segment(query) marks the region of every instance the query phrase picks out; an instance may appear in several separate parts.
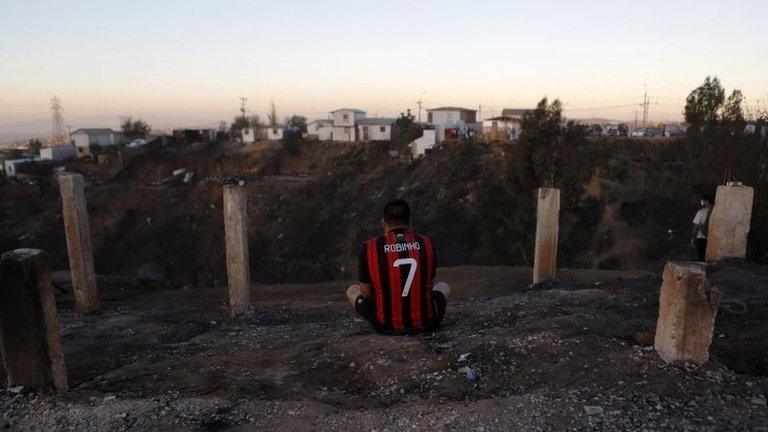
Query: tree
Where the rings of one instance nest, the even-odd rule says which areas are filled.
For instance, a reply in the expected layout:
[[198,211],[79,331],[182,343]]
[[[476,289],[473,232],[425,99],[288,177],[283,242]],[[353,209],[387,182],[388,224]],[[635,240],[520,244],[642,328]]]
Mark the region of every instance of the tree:
[[242,130],[248,128],[257,128],[262,126],[262,123],[258,114],[250,117],[240,116],[234,118],[230,126],[230,129],[233,135],[239,135]]
[[518,169],[517,176],[521,182],[528,183],[528,187],[532,189],[543,186],[563,189],[564,194],[568,200],[580,196],[582,185],[588,175],[588,161],[579,160],[577,153],[578,146],[583,143],[586,135],[586,128],[571,121],[566,123],[562,113],[562,103],[557,99],[550,103],[544,97],[538,104],[536,109],[525,113],[522,118],[519,145],[522,156],[518,161]]
[[38,139],[30,139],[29,143],[28,144],[28,153],[30,157],[36,156],[39,155],[42,144]]
[[407,145],[422,136],[423,132],[423,127],[415,122],[415,117],[408,108],[405,113],[401,113],[395,122],[392,133],[392,142],[396,148]]
[[746,125],[746,121],[743,109],[744,98],[742,92],[736,88],[731,94],[725,103],[722,114],[722,123],[729,135],[743,135]]
[[686,99],[685,112],[685,119],[689,126],[689,131],[693,134],[698,134],[706,130],[714,130],[718,123],[719,117],[719,113],[723,106],[725,99],[725,91],[721,85],[717,77],[711,78],[707,76],[703,84],[691,92]]
[[303,116],[296,115],[292,115],[291,117],[287,119],[286,124],[293,129],[295,129],[302,133],[307,133],[307,118]]
[[271,104],[271,108],[270,111],[268,115],[268,123],[269,127],[274,128],[278,126],[278,117],[274,102],[272,100]]
[[135,119],[131,116],[123,116],[121,119],[121,128],[124,135],[129,139],[145,138],[151,131],[151,126],[140,118]]

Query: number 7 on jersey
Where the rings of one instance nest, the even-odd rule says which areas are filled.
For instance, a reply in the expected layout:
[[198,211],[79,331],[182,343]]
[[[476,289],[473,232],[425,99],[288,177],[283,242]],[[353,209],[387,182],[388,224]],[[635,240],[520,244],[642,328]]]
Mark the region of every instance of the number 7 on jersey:
[[398,259],[393,263],[393,267],[400,267],[405,265],[409,265],[409,271],[406,280],[404,288],[402,292],[402,297],[407,297],[409,294],[416,272],[418,266],[417,261],[413,258],[401,258],[403,259]]

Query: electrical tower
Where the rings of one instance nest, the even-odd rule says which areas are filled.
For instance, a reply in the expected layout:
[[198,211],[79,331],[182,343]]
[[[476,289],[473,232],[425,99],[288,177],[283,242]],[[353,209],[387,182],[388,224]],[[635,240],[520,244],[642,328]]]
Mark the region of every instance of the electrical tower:
[[647,85],[645,88],[643,106],[643,135],[647,135],[647,128],[648,112],[649,104],[647,90]]
[[68,135],[64,125],[62,104],[60,98],[55,94],[50,101],[50,110],[52,118],[52,139],[51,146],[64,146],[68,145]]

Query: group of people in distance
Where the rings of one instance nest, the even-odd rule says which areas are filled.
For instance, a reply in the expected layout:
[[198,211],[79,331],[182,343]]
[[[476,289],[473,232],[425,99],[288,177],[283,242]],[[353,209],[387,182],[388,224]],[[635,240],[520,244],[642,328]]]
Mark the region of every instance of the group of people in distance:
[[[451,291],[449,285],[443,282],[435,283],[436,271],[436,252],[430,237],[414,232],[411,226],[411,209],[405,200],[393,200],[385,205],[381,219],[383,234],[370,239],[363,244],[359,258],[359,282],[348,287],[345,296],[356,312],[372,325],[376,332],[387,335],[405,335],[434,330],[438,327],[445,315],[447,302]],[[713,200],[710,196],[706,195],[700,199],[700,208],[693,219],[692,241],[699,261],[705,260],[709,222]]]

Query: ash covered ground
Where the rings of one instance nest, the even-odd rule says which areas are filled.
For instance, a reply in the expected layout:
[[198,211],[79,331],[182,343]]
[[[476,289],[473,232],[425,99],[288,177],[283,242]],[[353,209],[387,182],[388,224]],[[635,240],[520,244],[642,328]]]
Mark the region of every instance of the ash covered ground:
[[437,276],[455,287],[444,325],[439,331],[415,337],[386,337],[377,335],[348,308],[343,298],[344,282],[297,285],[253,285],[253,310],[239,320],[228,320],[225,289],[156,290],[129,279],[99,278],[105,312],[87,318],[74,313],[70,296],[59,294],[58,305],[71,390],[63,394],[14,388],[0,395],[0,428],[17,431],[221,431],[282,430],[396,431],[411,430],[482,431],[515,430],[768,430],[768,337],[768,267],[733,263],[714,267],[710,281],[725,293],[726,302],[719,311],[710,362],[705,366],[664,364],[651,348],[658,308],[659,277],[648,273],[586,270],[560,272],[561,283],[531,289],[529,269],[505,267],[457,267],[440,269]]

